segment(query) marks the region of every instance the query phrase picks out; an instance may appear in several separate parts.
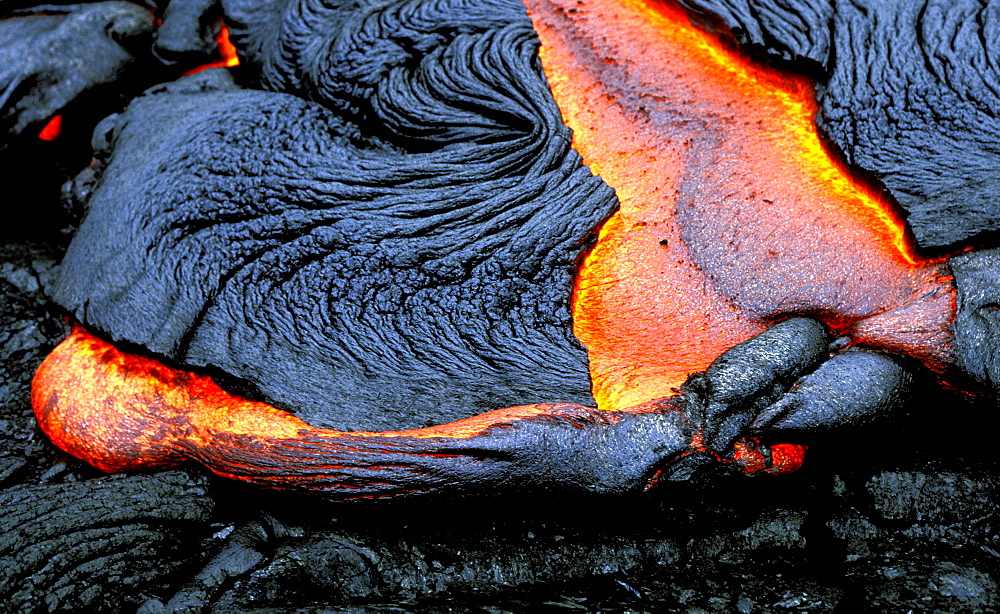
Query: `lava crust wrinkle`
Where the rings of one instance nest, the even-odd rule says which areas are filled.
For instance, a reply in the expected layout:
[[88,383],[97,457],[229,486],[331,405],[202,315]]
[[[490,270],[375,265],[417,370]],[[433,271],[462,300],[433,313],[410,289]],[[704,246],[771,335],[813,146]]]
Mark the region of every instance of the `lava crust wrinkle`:
[[[271,487],[321,490],[334,499],[526,488],[622,493],[685,476],[704,461],[734,461],[746,471],[784,472],[801,464],[802,447],[760,445],[771,427],[786,431],[865,421],[902,405],[919,363],[941,374],[956,362],[953,333],[957,289],[945,263],[919,258],[902,221],[885,199],[853,181],[823,147],[812,121],[816,109],[810,82],[752,62],[692,25],[674,5],[636,0],[529,1],[526,8],[510,2],[398,3],[360,8],[293,2],[258,12],[232,2],[233,40],[268,92],[182,81],[136,99],[113,123],[113,150],[51,293],[83,326],[55,351],[37,373],[32,399],[43,428],[57,443],[104,469],[149,468],[195,459],[218,473]],[[200,367],[266,403],[225,392],[208,377],[114,348],[100,337],[141,346],[175,365]],[[778,399],[798,379],[828,405]],[[854,346],[830,359],[830,332]],[[839,400],[858,397],[853,407],[836,409]]]
[[[536,61],[537,40],[520,5],[499,3],[488,20],[481,9],[455,14],[425,2],[391,6],[412,21],[398,24],[375,8],[366,20],[353,15],[326,37],[363,39],[334,49],[329,66],[366,73],[375,61],[384,64],[362,100],[337,91],[337,101],[310,102],[289,94],[235,89],[202,93],[159,92],[136,100],[117,121],[109,164],[65,260],[52,295],[84,324],[187,365],[211,366],[252,385],[254,394],[319,426],[350,430],[382,430],[428,426],[503,407],[553,401],[592,405],[585,351],[572,335],[569,305],[573,268],[583,240],[617,205],[612,190],[581,165]],[[400,42],[396,54],[366,44],[375,26],[380,41],[416,36],[417,51]],[[364,104],[364,122],[337,108]]]

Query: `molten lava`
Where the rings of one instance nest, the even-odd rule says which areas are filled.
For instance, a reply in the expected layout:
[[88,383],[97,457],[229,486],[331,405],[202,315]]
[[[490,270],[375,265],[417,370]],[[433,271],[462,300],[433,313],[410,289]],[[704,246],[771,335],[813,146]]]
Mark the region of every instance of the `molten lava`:
[[[678,425],[689,420],[672,399],[655,400],[625,411],[606,412],[567,403],[545,403],[501,409],[431,428],[377,432],[347,432],[316,428],[275,407],[229,394],[206,376],[171,368],[156,360],[124,352],[78,327],[49,355],[35,374],[31,399],[41,428],[59,447],[101,469],[115,471],[170,467],[189,460],[199,461],[221,476],[248,481],[263,487],[316,490],[336,499],[366,499],[432,492],[449,492],[470,483],[497,488],[523,487],[526,481],[539,480],[548,491],[548,479],[569,484],[590,479],[593,487],[608,486],[603,476],[594,480],[587,463],[573,457],[587,445],[595,424],[607,429],[655,414]],[[800,467],[805,447],[781,445],[766,449],[756,439],[739,439],[733,460],[746,473],[786,473]],[[631,437],[617,442],[646,451],[654,466],[664,457],[663,444],[675,446],[667,460],[695,453],[718,455],[704,448],[697,433],[664,439],[641,423],[633,432],[651,438]],[[538,470],[536,452],[543,447],[556,464],[548,475]],[[664,470],[628,476],[653,486]],[[617,447],[598,455],[614,461]],[[613,474],[616,468],[598,464],[597,471]]]
[[60,136],[62,129],[63,119],[62,115],[55,115],[48,121],[38,134],[38,138],[44,141],[52,141]]
[[[763,331],[769,324],[795,314],[815,316],[852,341],[910,355],[939,371],[953,362],[949,325],[956,309],[953,281],[940,265],[915,255],[900,217],[880,194],[855,181],[825,150],[812,122],[815,110],[810,82],[753,63],[693,26],[679,9],[650,0],[527,0],[529,12],[542,41],[542,62],[557,102],[586,163],[617,191],[622,208],[600,228],[598,240],[582,261],[573,296],[574,332],[588,349],[597,411],[563,404],[543,404],[500,410],[439,427],[398,432],[350,433],[318,429],[274,407],[229,395],[205,376],[176,370],[149,358],[125,353],[79,329],[52,353],[36,374],[32,400],[42,429],[62,448],[105,470],[159,467],[195,458],[220,474],[272,486],[293,486],[374,496],[403,492],[400,483],[433,489],[443,466],[420,466],[400,482],[382,476],[412,468],[413,458],[459,458],[454,444],[518,430],[511,425],[548,420],[573,424],[616,423],[649,411],[671,416],[670,398],[689,374],[703,370],[725,350]],[[738,440],[733,458],[747,471],[789,472],[801,465],[804,447],[789,444],[764,448],[753,439]],[[487,457],[483,443],[474,460],[453,461],[448,470],[458,474]],[[705,451],[696,432],[689,443],[692,451]],[[231,48],[223,30],[219,49]]]
[[234,67],[239,65],[239,60],[236,49],[230,41],[228,28],[222,26],[216,38],[218,55],[222,58],[221,62],[223,66],[230,67]]
[[591,169],[616,189],[622,208],[604,224],[579,273],[574,294],[574,332],[588,349],[595,397],[601,409],[618,409],[670,394],[690,373],[702,370],[726,349],[762,331],[770,323],[789,314],[813,315],[856,341],[918,357],[937,369],[952,361],[949,329],[956,299],[950,280],[939,266],[915,256],[902,221],[885,199],[853,180],[825,151],[812,120],[816,110],[810,81],[754,64],[694,27],[681,10],[655,0],[527,0],[529,11],[542,42],[541,61],[564,119],[574,131],[574,145]]
[[78,326],[42,363],[35,375],[32,399],[41,428],[60,448],[106,471],[173,466],[189,457],[185,452],[209,446],[221,438],[241,438],[275,441],[315,437],[350,440],[378,438],[449,438],[466,439],[480,436],[491,427],[545,414],[555,408],[571,407],[571,404],[540,404],[500,409],[442,425],[420,429],[375,432],[357,431],[346,432],[316,428],[284,411],[225,392],[210,377],[170,367],[155,359],[122,351]]
[[239,65],[239,60],[236,48],[230,41],[228,28],[222,25],[216,37],[216,41],[217,45],[216,52],[221,59],[218,61],[198,66],[183,73],[183,76],[194,74],[210,68],[223,67],[235,67]]

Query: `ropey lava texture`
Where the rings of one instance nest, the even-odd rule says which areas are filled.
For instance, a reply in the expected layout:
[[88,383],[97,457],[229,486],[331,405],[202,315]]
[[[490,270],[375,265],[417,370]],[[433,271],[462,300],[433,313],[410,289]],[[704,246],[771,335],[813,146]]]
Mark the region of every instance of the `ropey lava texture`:
[[[535,54],[537,41],[521,5],[479,3],[465,7],[414,2],[383,9],[309,8],[304,25],[290,19],[285,29],[305,29],[294,41],[327,47],[299,60],[319,63],[311,76],[307,66],[282,67],[281,76],[303,75],[301,84],[278,83],[283,89],[318,99],[316,103],[288,94],[235,89],[192,94],[167,91],[138,99],[112,125],[114,150],[52,295],[86,324],[188,365],[216,367],[254,385],[263,399],[291,410],[319,427],[379,430],[427,426],[502,407],[546,400],[591,404],[585,351],[573,337],[568,303],[574,262],[585,238],[616,206],[612,190],[582,166],[549,93]],[[265,69],[261,83],[271,86],[279,69]],[[269,35],[278,24],[260,28]]]
[[[944,264],[916,256],[889,204],[830,160],[812,124],[809,83],[750,62],[691,26],[674,6],[624,0],[586,3],[527,2],[533,25],[519,3],[404,2],[362,6],[298,2],[224,6],[243,58],[267,91],[241,89],[216,72],[149,91],[97,131],[107,165],[51,293],[85,326],[183,365],[203,367],[225,386],[292,412],[295,416],[223,392],[205,378],[123,353],[80,331],[40,369],[34,399],[43,428],[75,453],[107,469],[163,465],[194,457],[220,473],[268,485],[323,489],[338,498],[442,490],[564,487],[604,492],[636,491],[666,477],[679,479],[704,460],[737,460],[747,471],[794,468],[802,449],[758,444],[840,424],[863,424],[905,402],[920,361],[942,375],[957,361],[981,380],[991,379],[968,349],[990,347],[988,330],[954,344],[955,284]],[[86,436],[103,414],[118,448]],[[944,242],[967,239],[986,229],[981,223]],[[149,385],[133,397],[129,381],[142,375]],[[978,293],[969,308],[988,307],[990,292]],[[830,358],[828,331],[845,336]],[[536,29],[542,38],[545,74],[538,59]],[[807,376],[789,396],[782,393],[802,375]]]

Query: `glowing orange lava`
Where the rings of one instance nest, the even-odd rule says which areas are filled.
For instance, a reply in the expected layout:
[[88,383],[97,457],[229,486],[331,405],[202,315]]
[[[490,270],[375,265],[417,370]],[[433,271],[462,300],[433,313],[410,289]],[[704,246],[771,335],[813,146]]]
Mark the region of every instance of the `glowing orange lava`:
[[692,25],[681,9],[653,0],[526,0],[542,44],[541,59],[557,103],[574,134],[573,143],[591,169],[616,189],[622,208],[602,226],[597,243],[583,261],[574,292],[574,331],[589,351],[594,392],[600,409],[619,409],[669,394],[691,373],[705,369],[722,351],[764,330],[767,324],[790,314],[813,315],[856,340],[916,356],[936,368],[952,361],[948,328],[954,309],[954,289],[938,265],[915,255],[901,219],[881,196],[850,178],[825,150],[813,123],[816,108],[809,80],[754,64]]
[[284,440],[321,438],[327,440],[471,438],[482,434],[488,428],[574,406],[570,404],[538,404],[500,409],[446,424],[420,429],[375,432],[357,431],[346,432],[316,428],[284,411],[228,393],[207,376],[174,369],[152,358],[126,352],[78,327],[46,359],[34,375],[31,401],[41,428],[60,448],[106,471],[172,466],[192,457],[191,451],[212,446],[222,437],[279,443]]
[[222,25],[216,38],[217,47],[216,51],[221,60],[199,66],[183,73],[183,76],[197,73],[210,68],[223,67],[234,67],[239,65],[239,60],[237,51],[230,41],[227,27]]
[[[196,460],[221,476],[248,481],[264,487],[318,490],[338,499],[363,499],[433,491],[475,474],[482,455],[520,421],[559,421],[580,432],[595,421],[610,425],[630,413],[677,411],[668,400],[655,400],[622,412],[606,413],[568,403],[545,403],[501,409],[430,428],[383,432],[343,431],[316,428],[282,410],[228,393],[207,376],[172,368],[154,359],[124,351],[76,326],[69,337],[53,350],[34,375],[31,401],[42,431],[63,450],[107,472],[168,467]],[[783,453],[781,447],[769,450],[753,439],[741,440],[735,462],[747,473],[764,472],[779,473],[799,467],[802,457]],[[446,443],[470,439],[472,454]],[[685,454],[705,450],[696,436]],[[505,480],[503,461],[493,477]],[[432,458],[430,464],[413,458]]]
[[239,65],[239,59],[235,48],[230,41],[228,28],[224,26],[220,30],[216,40],[218,47],[218,52],[222,59],[223,66],[234,67]]
[[62,131],[63,117],[60,115],[55,115],[48,121],[38,134],[38,138],[44,141],[52,141],[59,137]]

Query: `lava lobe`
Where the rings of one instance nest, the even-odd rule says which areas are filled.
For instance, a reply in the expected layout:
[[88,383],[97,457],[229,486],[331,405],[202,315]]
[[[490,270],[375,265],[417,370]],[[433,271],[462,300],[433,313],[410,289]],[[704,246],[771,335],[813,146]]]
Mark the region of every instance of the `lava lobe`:
[[[816,111],[810,81],[757,64],[691,25],[683,12],[666,4],[636,0],[527,1],[531,23],[509,2],[461,27],[419,3],[400,3],[450,25],[424,40],[378,57],[362,21],[344,18],[335,52],[363,67],[378,59],[383,69],[362,73],[332,61],[331,73],[312,74],[302,44],[282,60],[302,63],[284,79],[269,73],[282,64],[256,58],[264,85],[287,93],[175,87],[136,101],[117,122],[115,150],[55,288],[56,299],[86,326],[165,356],[164,362],[123,352],[81,329],[55,351],[37,373],[32,398],[42,427],[59,445],[104,469],[144,468],[197,460],[218,473],[272,487],[320,490],[335,498],[366,498],[434,491],[560,489],[615,493],[641,491],[695,458],[734,461],[749,470],[785,471],[801,463],[801,446],[763,446],[745,431],[754,418],[715,424],[712,385],[731,376],[726,350],[743,347],[787,386],[829,357],[827,331],[868,349],[908,356],[941,373],[953,363],[954,283],[944,264],[917,257],[900,218],[881,194],[854,180],[824,147],[812,122]],[[268,403],[248,400],[170,362],[213,369],[243,382]],[[763,384],[725,401],[743,413],[775,401]],[[158,116],[165,138],[150,142],[142,123]],[[377,27],[413,16],[397,7]],[[782,357],[800,346],[809,350],[790,367]],[[580,384],[587,363],[595,408]],[[895,361],[877,357],[875,369],[894,373]],[[541,73],[532,26],[541,40]],[[618,195],[587,172],[580,159]],[[206,132],[205,118],[221,122]],[[268,54],[263,42],[250,53]]]

